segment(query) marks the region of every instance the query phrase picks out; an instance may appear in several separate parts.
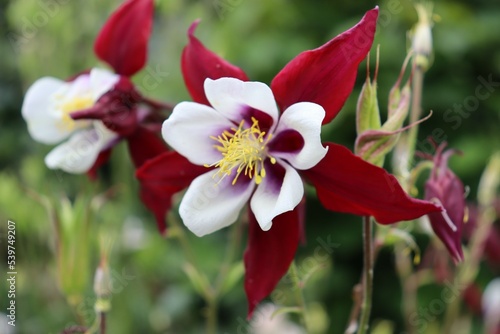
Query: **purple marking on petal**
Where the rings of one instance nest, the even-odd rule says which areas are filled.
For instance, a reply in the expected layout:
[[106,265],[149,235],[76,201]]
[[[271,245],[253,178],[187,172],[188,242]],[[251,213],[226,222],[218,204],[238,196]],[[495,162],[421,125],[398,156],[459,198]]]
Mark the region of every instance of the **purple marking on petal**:
[[300,151],[304,145],[304,139],[301,134],[297,131],[292,129],[289,129],[278,132],[280,133],[276,134],[268,144],[269,152],[283,152],[292,153]]
[[244,119],[249,126],[253,123],[252,118],[255,118],[258,122],[260,130],[267,133],[273,124],[273,118],[267,113],[263,111],[253,108],[249,106],[243,105],[241,111],[242,119]]
[[268,182],[269,189],[273,190],[278,195],[282,186],[286,171],[284,167],[279,164],[281,163],[277,161],[275,164],[272,164],[268,158],[264,164],[266,172],[265,182]]

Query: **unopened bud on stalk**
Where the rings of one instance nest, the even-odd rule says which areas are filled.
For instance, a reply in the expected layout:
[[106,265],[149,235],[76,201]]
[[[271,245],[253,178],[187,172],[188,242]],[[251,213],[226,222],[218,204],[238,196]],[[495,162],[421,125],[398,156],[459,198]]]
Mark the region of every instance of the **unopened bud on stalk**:
[[106,259],[102,259],[96,271],[94,278],[94,292],[97,298],[108,298],[110,294],[110,288],[112,283],[111,280],[111,276],[108,264]]
[[412,30],[411,34],[412,49],[415,55],[414,60],[416,65],[426,70],[430,67],[433,49],[432,46],[432,31],[433,22],[432,17],[433,3],[429,2],[415,3],[415,6],[418,16],[418,21]]
[[488,207],[493,205],[495,198],[497,197],[498,189],[500,186],[500,152],[496,152],[491,158],[481,178],[478,189],[478,203],[484,207]]

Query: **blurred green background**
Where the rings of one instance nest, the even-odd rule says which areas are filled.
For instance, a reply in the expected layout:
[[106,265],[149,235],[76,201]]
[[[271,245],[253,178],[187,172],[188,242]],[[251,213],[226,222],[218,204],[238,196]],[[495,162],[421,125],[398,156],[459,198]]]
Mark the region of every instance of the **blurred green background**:
[[[43,76],[66,78],[84,69],[100,65],[92,52],[93,40],[108,16],[122,1],[116,0],[0,0],[0,236],[1,254],[6,254],[6,223],[8,218],[16,222],[17,304],[16,334],[57,333],[80,318],[88,322],[93,316],[92,276],[100,258],[95,247],[90,247],[90,269],[77,268],[77,275],[89,280],[84,299],[79,301],[76,315],[69,307],[57,284],[57,269],[52,226],[45,210],[35,197],[46,196],[58,203],[62,197],[87,199],[112,187],[114,194],[92,218],[89,238],[94,246],[98,243],[98,234],[107,236],[113,243],[110,260],[117,291],[112,297],[112,310],[108,318],[109,333],[203,333],[203,300],[195,293],[182,269],[186,259],[176,240],[162,238],[157,232],[153,217],[138,201],[138,185],[124,144],[118,146],[100,181],[90,185],[88,178],[48,170],[43,163],[44,157],[51,148],[33,141],[29,136],[20,112],[24,91],[37,79]],[[210,0],[204,1],[162,0],[156,2],[155,21],[147,68],[133,78],[143,94],[174,103],[189,99],[180,72],[180,54],[186,42],[186,30],[197,17],[202,19],[196,34],[207,47],[244,69],[252,80],[267,82],[291,59],[301,51],[317,47],[356,23],[369,8],[379,5],[381,12],[375,44],[380,44],[379,100],[382,110],[386,110],[388,92],[396,80],[408,47],[406,32],[417,22],[416,12],[409,0],[360,1],[294,0]],[[500,9],[497,0],[438,1],[434,7],[441,20],[434,27],[434,63],[425,78],[423,109],[435,111],[433,117],[421,126],[419,136],[421,143],[437,129],[442,129],[439,141],[446,140],[450,146],[461,150],[464,155],[451,158],[451,166],[470,189],[469,198],[474,200],[480,175],[491,154],[500,149]],[[343,333],[350,312],[352,286],[359,281],[362,263],[361,226],[359,217],[326,212],[313,197],[308,199],[307,244],[298,250],[298,268],[306,271],[319,239],[329,240],[337,246],[308,283],[306,294],[319,333]],[[392,249],[384,249],[377,261],[372,321],[389,320],[393,327],[381,333],[402,333],[404,320],[400,310],[401,288],[395,272]],[[248,333],[250,328],[246,321],[246,303],[241,279],[221,301],[219,316],[222,333]],[[323,139],[340,143],[352,149],[355,138],[355,102],[365,75],[363,62],[354,92],[337,118],[325,131]],[[188,235],[196,256],[210,279],[214,279],[227,242],[227,230],[201,239]],[[444,119],[446,111],[469,102],[471,111],[467,118]],[[481,78],[495,82],[490,97],[482,99],[475,98]],[[0,312],[4,312],[8,304],[6,285],[0,288]],[[441,287],[422,292],[423,305],[441,292]],[[420,234],[418,241],[423,248],[429,238]],[[146,81],[146,76],[155,73],[157,84]],[[500,273],[486,269],[485,280]],[[431,333],[434,325],[431,321],[425,332]],[[279,289],[288,290],[286,279]],[[243,242],[238,253],[239,259],[245,247]],[[2,261],[2,273],[7,269]]]

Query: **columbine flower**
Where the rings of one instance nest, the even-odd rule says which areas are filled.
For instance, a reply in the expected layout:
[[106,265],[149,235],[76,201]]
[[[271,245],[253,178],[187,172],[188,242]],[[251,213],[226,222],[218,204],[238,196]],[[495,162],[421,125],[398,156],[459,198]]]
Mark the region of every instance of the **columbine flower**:
[[80,75],[70,82],[66,82],[55,78],[47,77],[37,80],[27,91],[22,108],[22,114],[27,123],[30,135],[37,141],[46,144],[56,144],[68,138],[68,140],[51,151],[47,156],[45,161],[48,167],[54,169],[58,168],[71,173],[83,173],[90,169],[95,162],[100,152],[109,147],[118,135],[108,129],[99,121],[92,121],[84,120],[76,121],[71,118],[71,112],[92,107],[100,97],[114,86],[119,81],[119,76],[104,70],[94,69],[90,73]]
[[[133,161],[137,168],[150,158],[166,150],[164,143],[148,128],[143,124],[146,119],[164,106],[141,96],[129,78],[145,66],[147,55],[147,46],[151,32],[154,6],[153,0],[128,0],[113,13],[103,27],[96,40],[94,49],[97,56],[112,67],[115,73],[100,69],[95,69],[76,76],[67,82],[48,77],[40,79],[29,88],[23,106],[23,115],[28,124],[29,132],[35,140],[48,144],[56,144],[69,137],[68,141],[55,148],[46,158],[46,163],[49,168],[58,168],[71,173],[88,173],[91,178],[95,178],[97,168],[108,160],[113,145],[121,138],[126,138]],[[146,104],[149,108],[139,107],[140,102]]]
[[233,223],[242,207],[250,200],[248,247],[244,256],[246,274],[245,285],[251,315],[258,303],[270,293],[287,270],[294,257],[302,232],[303,214],[303,179],[310,181],[316,189],[320,200],[327,209],[354,214],[374,216],[380,223],[387,224],[415,218],[432,211],[441,211],[436,205],[411,198],[404,192],[395,178],[384,170],[364,161],[342,146],[332,143],[321,144],[319,140],[320,124],[328,123],[337,115],[353,88],[359,63],[365,58],[373,41],[378,13],[377,7],[367,13],[359,24],[317,49],[303,52],[284,67],[272,81],[270,88],[263,83],[249,82],[245,73],[208,50],[194,35],[197,21],[189,29],[189,43],[182,55],[182,71],[188,89],[194,101],[179,104],[164,125],[164,138],[180,152],[167,152],[145,163],[136,173],[141,182],[142,198],[158,219],[164,220],[165,212],[170,208],[173,194],[189,186],[179,208],[185,224],[198,235],[206,234]]
[[188,189],[180,205],[180,214],[186,226],[198,236],[211,233],[234,222],[243,207],[251,197],[250,207],[262,230],[269,230],[275,217],[296,207],[302,199],[304,191],[302,181],[297,171],[309,169],[317,164],[327,153],[320,140],[320,127],[326,113],[322,107],[314,103],[303,102],[291,105],[280,115],[271,89],[264,84],[257,82],[246,82],[233,78],[222,78],[217,80],[206,79],[205,86],[206,96],[212,108],[195,102],[180,103],[175,107],[171,116],[163,125],[162,133],[167,143],[194,164],[208,167],[206,173],[196,178]]
[[453,150],[444,151],[447,143],[442,143],[437,150],[434,158],[434,167],[429,179],[426,183],[425,188],[425,199],[442,205],[446,211],[428,214],[433,230],[446,247],[456,264],[464,259],[461,244],[461,237],[465,211],[465,200],[464,196],[465,192],[463,184],[460,180],[447,166],[449,157],[457,152]]

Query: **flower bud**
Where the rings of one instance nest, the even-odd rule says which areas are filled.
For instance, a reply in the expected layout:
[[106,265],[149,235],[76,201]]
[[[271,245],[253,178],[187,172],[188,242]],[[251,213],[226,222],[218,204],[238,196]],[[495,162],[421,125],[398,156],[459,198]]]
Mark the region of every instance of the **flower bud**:
[[411,96],[411,92],[409,81],[401,88],[400,86],[409,58],[407,58],[404,63],[399,78],[389,93],[388,117],[385,123],[381,126],[378,105],[376,94],[376,83],[375,78],[370,84],[369,77],[366,81],[358,101],[357,120],[357,124],[358,136],[356,140],[355,147],[356,154],[365,160],[375,165],[382,166],[386,155],[392,150],[398,141],[400,133],[409,127],[402,127],[408,114]]
[[414,5],[418,15],[418,21],[411,34],[412,36],[412,49],[415,55],[414,62],[415,60],[416,65],[421,67],[426,71],[430,66],[432,54],[432,32],[431,32],[433,23],[432,20],[432,16],[433,4],[429,2],[424,3],[418,3]]
[[107,260],[103,258],[100,263],[95,273],[94,280],[94,292],[97,298],[109,298],[112,284],[110,272]]
[[377,61],[374,79],[370,81],[369,62],[369,58],[367,58],[367,75],[358,99],[356,111],[356,127],[358,135],[359,135],[365,131],[373,129],[379,129],[381,126],[380,114],[377,96],[377,88],[378,58],[377,56]]
[[89,222],[90,210],[88,200],[81,196],[76,198],[73,204],[66,198],[61,199],[59,208],[53,207],[55,214],[53,218],[57,220],[56,225],[58,232],[56,251],[57,252],[58,276],[59,287],[71,304],[78,303],[82,297],[84,292],[88,285],[90,278],[90,253],[92,241],[90,237],[90,226]]
[[486,207],[492,206],[497,196],[499,185],[500,187],[500,152],[496,152],[492,157],[487,165],[485,170],[482,175],[479,185],[478,190],[478,201],[481,206]]
[[461,245],[461,236],[465,213],[465,209],[464,186],[460,180],[447,166],[449,157],[457,152],[452,150],[444,151],[447,143],[443,143],[437,149],[434,159],[434,167],[429,178],[426,183],[425,188],[425,199],[443,205],[444,212],[437,213],[432,213],[428,214],[433,229],[437,236],[443,242],[456,264],[464,259]]

